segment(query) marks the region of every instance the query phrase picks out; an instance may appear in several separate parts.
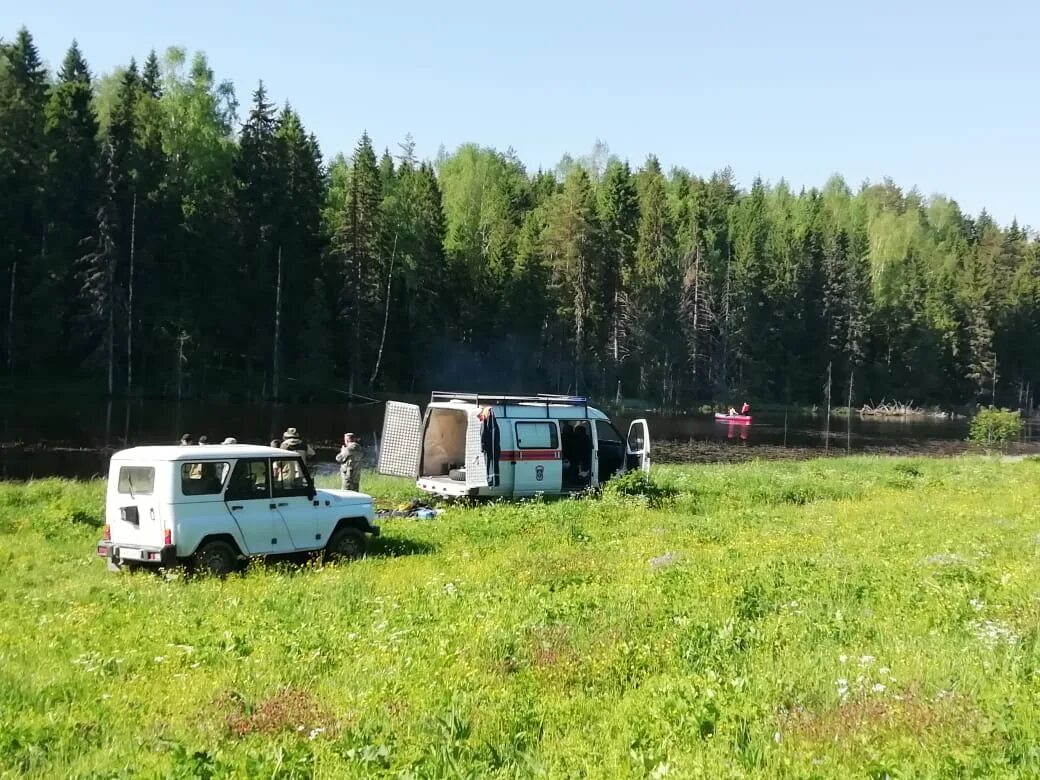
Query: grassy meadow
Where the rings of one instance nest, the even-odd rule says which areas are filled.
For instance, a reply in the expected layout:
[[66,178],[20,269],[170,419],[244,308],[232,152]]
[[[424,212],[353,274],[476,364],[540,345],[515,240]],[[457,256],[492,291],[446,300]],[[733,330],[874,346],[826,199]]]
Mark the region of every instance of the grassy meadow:
[[[0,778],[611,777],[1007,777],[1040,776],[1040,462],[967,458],[902,460],[869,458],[657,468],[650,496],[611,491],[601,498],[448,508],[436,521],[388,520],[365,561],[329,567],[258,563],[226,581],[110,572],[94,554],[103,504],[103,484],[48,481],[0,486]],[[414,495],[409,484],[365,476],[362,487],[389,504]]]

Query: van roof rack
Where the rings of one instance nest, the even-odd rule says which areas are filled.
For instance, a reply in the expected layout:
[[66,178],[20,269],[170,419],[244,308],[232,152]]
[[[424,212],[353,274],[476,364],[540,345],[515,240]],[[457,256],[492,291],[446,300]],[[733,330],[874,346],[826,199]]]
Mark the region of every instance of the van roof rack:
[[525,395],[472,393],[440,391],[433,391],[431,395],[431,403],[458,400],[471,402],[477,405],[509,405],[532,404],[544,405],[547,418],[549,415],[548,410],[550,406],[559,405],[581,407],[585,410],[587,418],[589,399],[585,396],[579,396],[548,394]]

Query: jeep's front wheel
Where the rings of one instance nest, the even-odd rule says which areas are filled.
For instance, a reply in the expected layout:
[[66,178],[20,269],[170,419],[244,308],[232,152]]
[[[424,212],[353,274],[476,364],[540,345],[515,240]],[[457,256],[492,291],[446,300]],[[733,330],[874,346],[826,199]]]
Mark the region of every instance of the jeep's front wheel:
[[192,558],[195,570],[201,573],[206,573],[219,577],[224,577],[235,570],[237,563],[236,551],[225,541],[215,540],[203,544],[196,551]]
[[353,560],[363,557],[366,545],[366,539],[362,532],[353,528],[339,528],[331,537],[325,549],[326,556],[332,560]]

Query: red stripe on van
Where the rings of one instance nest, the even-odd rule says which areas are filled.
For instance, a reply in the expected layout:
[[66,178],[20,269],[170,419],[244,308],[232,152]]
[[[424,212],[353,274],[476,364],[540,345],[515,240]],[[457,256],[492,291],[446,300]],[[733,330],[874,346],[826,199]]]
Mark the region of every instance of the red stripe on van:
[[499,461],[538,461],[557,460],[561,459],[561,455],[560,451],[551,449],[523,449],[525,450],[501,451],[499,457]]

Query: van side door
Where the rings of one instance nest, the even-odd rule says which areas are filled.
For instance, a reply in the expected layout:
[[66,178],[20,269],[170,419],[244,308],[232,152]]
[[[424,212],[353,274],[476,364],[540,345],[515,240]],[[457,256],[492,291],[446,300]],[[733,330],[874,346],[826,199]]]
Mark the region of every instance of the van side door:
[[598,476],[599,484],[603,484],[619,473],[626,471],[626,444],[624,438],[611,423],[605,420],[595,420],[595,434],[597,446]]
[[238,459],[233,470],[224,495],[225,505],[237,524],[247,549],[249,555],[267,554],[275,550],[278,528],[282,523],[271,495],[271,484],[268,459],[264,458]]
[[317,541],[316,536],[320,509],[314,506],[312,497],[314,492],[311,479],[302,461],[298,456],[272,459],[272,494],[279,514],[285,526],[285,531],[288,535],[279,537],[278,552],[289,552],[293,550],[313,549],[324,545],[324,541]]
[[540,493],[557,494],[562,491],[563,472],[558,425],[557,420],[547,420],[514,421],[515,450],[502,452],[502,458],[511,460],[514,464],[514,496],[528,496]]
[[648,473],[650,468],[650,450],[651,444],[647,421],[643,419],[637,419],[630,424],[628,435],[628,451],[627,455],[628,465],[631,469],[640,468],[644,473]]

